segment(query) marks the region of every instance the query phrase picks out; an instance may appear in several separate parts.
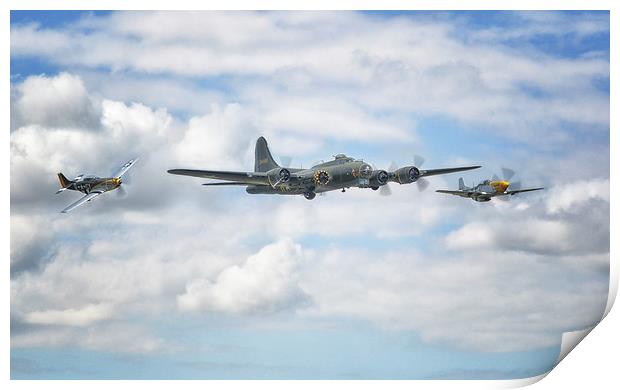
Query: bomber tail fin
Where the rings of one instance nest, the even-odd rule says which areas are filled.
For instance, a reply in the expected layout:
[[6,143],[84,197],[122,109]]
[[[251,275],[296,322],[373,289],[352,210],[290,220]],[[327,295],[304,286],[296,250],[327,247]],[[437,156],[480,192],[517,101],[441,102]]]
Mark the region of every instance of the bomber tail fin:
[[464,183],[464,182],[463,178],[459,178],[459,190],[464,190],[466,187]]
[[268,147],[267,142],[264,137],[259,137],[257,140],[255,150],[255,165],[254,172],[266,172],[279,166],[274,160],[270,152]]
[[61,187],[56,193],[57,194],[64,191],[65,190],[74,183],[73,182],[73,181],[67,179],[62,173],[58,173],[58,177]]

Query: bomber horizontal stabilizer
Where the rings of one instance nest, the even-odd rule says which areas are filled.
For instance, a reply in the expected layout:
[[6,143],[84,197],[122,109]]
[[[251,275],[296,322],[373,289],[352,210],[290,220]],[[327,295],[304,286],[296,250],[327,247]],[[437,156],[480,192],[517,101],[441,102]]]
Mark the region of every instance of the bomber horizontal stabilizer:
[[166,171],[171,174],[190,176],[211,179],[215,179],[236,182],[241,182],[246,184],[269,185],[269,180],[266,173],[262,172],[245,172],[223,171],[203,170],[181,169],[173,169]]

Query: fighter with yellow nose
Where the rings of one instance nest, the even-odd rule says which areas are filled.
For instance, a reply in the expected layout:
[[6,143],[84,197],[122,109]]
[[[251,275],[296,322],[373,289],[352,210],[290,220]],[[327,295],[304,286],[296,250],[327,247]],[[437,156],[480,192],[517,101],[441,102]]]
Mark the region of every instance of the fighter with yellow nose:
[[117,189],[122,192],[122,177],[135,163],[139,159],[135,158],[126,163],[111,177],[103,178],[91,175],[80,174],[72,180],[67,179],[62,173],[58,173],[58,177],[60,182],[61,188],[55,193],[58,194],[67,190],[72,190],[79,191],[85,194],[84,196],[62,210],[61,213],[66,213],[104,193],[110,191]]
[[489,183],[491,187],[493,187],[496,192],[499,193],[503,193],[506,191],[510,184],[508,181],[502,180],[494,180]]
[[521,189],[520,182],[512,182],[508,181],[516,174],[510,168],[502,168],[504,179],[501,179],[495,176],[490,180],[484,180],[477,185],[472,187],[465,186],[463,179],[459,178],[459,190],[438,190],[435,192],[450,194],[472,199],[478,202],[488,202],[494,197],[512,196],[513,195],[524,192],[535,191],[545,189],[542,187],[537,188]]

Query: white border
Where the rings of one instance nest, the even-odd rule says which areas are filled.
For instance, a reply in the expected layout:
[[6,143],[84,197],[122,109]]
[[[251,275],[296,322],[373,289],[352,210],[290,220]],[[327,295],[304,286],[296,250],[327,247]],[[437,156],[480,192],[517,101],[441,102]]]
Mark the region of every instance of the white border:
[[[3,28],[3,59],[1,68],[5,76],[2,80],[5,130],[2,139],[4,152],[9,149],[10,81],[8,77],[10,60],[9,11],[13,9],[57,9],[61,10],[82,9],[86,10],[109,9],[187,9],[198,10],[219,9],[242,10],[248,9],[305,10],[343,10],[354,9],[377,10],[395,10],[408,9],[431,10],[610,10],[611,60],[610,69],[617,69],[618,42],[616,38],[619,22],[617,2],[597,0],[591,1],[576,0],[502,1],[478,0],[459,1],[455,0],[319,0],[309,1],[263,0],[259,2],[243,0],[214,1],[206,3],[190,0],[121,1],[117,0],[80,2],[65,0],[51,2],[41,0],[3,1],[0,23]],[[608,315],[617,294],[619,270],[617,255],[617,244],[611,240],[610,289],[605,320],[593,329],[587,343],[578,346],[577,353],[570,354],[549,374],[549,378],[537,384],[538,388],[552,389],[580,387],[613,388],[620,384],[617,372],[615,351],[619,344],[620,317],[617,310]],[[412,385],[427,388],[510,388],[528,385],[543,379],[546,375],[520,380],[488,381],[374,381],[281,381],[209,381],[207,385],[225,388],[249,387],[256,388],[313,388],[318,385],[333,388],[351,385],[357,388],[384,387],[410,389]],[[53,388],[70,387],[82,388],[85,384],[80,381],[9,381],[10,317],[10,282],[2,292],[2,327],[5,350],[0,359],[5,382],[14,387],[23,388],[40,385]],[[128,387],[138,385],[204,388],[205,381],[174,381],[158,382],[114,381],[114,386]],[[5,253],[9,251],[10,214],[10,190],[0,192],[3,203],[2,214],[4,219],[2,240]],[[617,134],[611,131],[610,176],[614,178],[619,163]],[[617,206],[611,201],[611,236],[616,237]],[[618,83],[612,70],[611,83],[611,107],[615,107]],[[112,384],[106,381],[89,381],[87,386],[97,388],[107,388]],[[2,269],[4,282],[9,280],[10,265],[7,255]],[[9,171],[10,153],[2,154],[5,171]],[[611,110],[611,129],[617,129],[617,115]],[[618,183],[611,179],[611,194],[618,194]]]

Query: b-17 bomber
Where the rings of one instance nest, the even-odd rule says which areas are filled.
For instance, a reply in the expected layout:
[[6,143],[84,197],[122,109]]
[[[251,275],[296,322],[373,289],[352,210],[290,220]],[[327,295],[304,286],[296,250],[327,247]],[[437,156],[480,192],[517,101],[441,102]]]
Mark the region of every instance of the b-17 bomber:
[[254,171],[248,172],[184,169],[172,169],[167,172],[171,174],[181,175],[220,180],[220,182],[210,182],[202,185],[209,186],[245,186],[248,194],[256,194],[303,195],[306,199],[311,200],[321,193],[338,190],[344,191],[349,188],[369,188],[373,190],[384,189],[391,182],[402,184],[417,183],[419,188],[423,189],[427,187],[426,177],[475,169],[481,166],[470,166],[435,169],[420,169],[421,163],[414,165],[398,168],[394,166],[390,170],[375,169],[370,165],[362,160],[353,158],[342,154],[335,155],[333,160],[317,164],[308,169],[285,167],[278,165],[273,158],[264,137],[259,137],[256,143]]
[[84,196],[62,210],[61,213],[66,213],[87,202],[91,201],[98,196],[106,192],[117,189],[123,191],[121,186],[123,182],[122,177],[136,162],[139,159],[135,158],[126,163],[113,174],[112,177],[99,177],[92,175],[79,175],[72,180],[67,179],[62,173],[58,173],[58,177],[61,187],[55,194],[58,194],[67,190],[72,190],[81,192],[85,194]]

